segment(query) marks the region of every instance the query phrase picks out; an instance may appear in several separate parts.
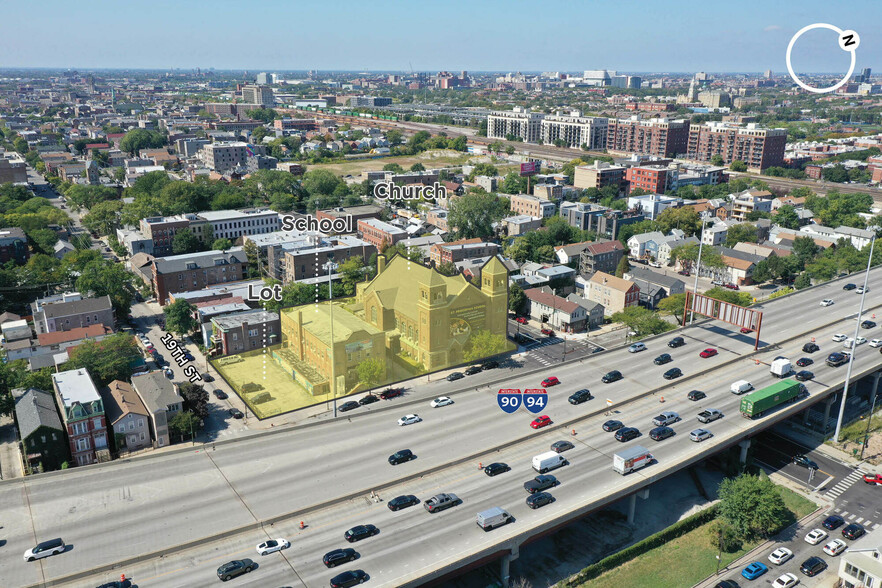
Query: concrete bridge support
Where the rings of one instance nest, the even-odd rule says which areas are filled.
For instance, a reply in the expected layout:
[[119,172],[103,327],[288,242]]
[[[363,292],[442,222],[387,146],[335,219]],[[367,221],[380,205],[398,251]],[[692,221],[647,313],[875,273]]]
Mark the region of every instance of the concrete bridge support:
[[512,561],[518,558],[519,554],[519,545],[514,545],[509,549],[511,550],[502,557],[501,562],[500,577],[503,588],[510,588],[510,565]]
[[751,444],[751,439],[745,439],[739,443],[739,447],[741,448],[739,460],[742,465],[746,464],[747,458],[747,453],[749,448]]
[[636,506],[636,499],[639,497],[645,500],[649,498],[649,487],[646,487],[629,496],[627,516],[627,524],[633,524],[635,516]]

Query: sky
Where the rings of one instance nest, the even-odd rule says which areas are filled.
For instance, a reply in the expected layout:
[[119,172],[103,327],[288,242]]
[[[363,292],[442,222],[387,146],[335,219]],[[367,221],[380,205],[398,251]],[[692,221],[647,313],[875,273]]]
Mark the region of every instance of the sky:
[[[450,0],[443,2],[416,0],[326,0],[321,2],[294,0],[155,0],[146,3],[127,0],[33,0],[3,3],[4,26],[0,41],[0,68],[31,67],[71,68],[246,69],[253,71],[295,70],[496,71],[581,71],[587,69],[607,69],[625,72],[735,72],[786,71],[785,50],[792,36],[805,25],[824,22],[861,34],[856,68],[872,67],[882,73],[882,3],[877,0],[706,0],[702,1],[590,0]],[[792,51],[794,68],[801,72],[847,72],[850,57],[838,47],[834,31],[813,31],[801,37]]]

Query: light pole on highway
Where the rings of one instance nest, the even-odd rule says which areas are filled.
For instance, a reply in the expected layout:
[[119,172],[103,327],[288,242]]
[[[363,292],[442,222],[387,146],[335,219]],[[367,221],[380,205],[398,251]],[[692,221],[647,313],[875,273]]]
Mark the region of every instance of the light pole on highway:
[[334,257],[333,253],[329,253],[327,257],[328,261],[321,267],[327,271],[328,276],[329,292],[329,312],[330,334],[331,361],[330,380],[330,388],[333,399],[334,419],[337,415],[337,400],[335,374],[335,367],[333,319],[332,284],[332,277],[333,271],[337,269],[339,264],[334,263]]
[[698,256],[696,261],[695,274],[693,293],[693,310],[690,311],[690,326],[693,322],[694,318],[694,311],[695,301],[694,296],[697,295],[698,280],[700,269],[703,241],[703,236],[706,220],[707,219],[702,218],[702,222],[699,240],[699,247]]
[[859,311],[857,315],[854,335],[852,342],[851,351],[846,376],[842,393],[842,398],[834,436],[834,442],[838,443],[846,404],[847,394],[853,367],[854,359],[858,347],[857,343],[867,289],[875,241],[876,237],[874,236],[871,242],[871,246],[866,270],[864,283],[860,300]]

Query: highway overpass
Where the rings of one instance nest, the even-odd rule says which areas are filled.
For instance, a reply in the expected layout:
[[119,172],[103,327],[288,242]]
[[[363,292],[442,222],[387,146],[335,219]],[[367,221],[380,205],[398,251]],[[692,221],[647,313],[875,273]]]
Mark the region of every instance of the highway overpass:
[[[404,399],[384,402],[329,422],[283,430],[204,448],[71,470],[0,483],[0,507],[5,543],[0,551],[5,586],[35,586],[66,578],[73,587],[92,571],[134,574],[139,586],[201,585],[214,580],[214,569],[226,560],[254,555],[253,546],[269,536],[288,536],[293,546],[282,555],[259,558],[260,568],[232,583],[253,586],[325,586],[336,572],[323,568],[322,554],[346,546],[342,532],[357,524],[375,523],[382,533],[354,545],[361,559],[336,571],[360,567],[370,574],[373,586],[415,586],[514,551],[532,538],[648,486],[675,471],[744,440],[777,421],[822,400],[842,385],[847,367],[827,368],[822,359],[841,344],[829,341],[835,332],[852,334],[860,296],[841,289],[844,279],[763,304],[763,348],[754,354],[751,335],[743,335],[720,323],[706,322],[681,331],[688,345],[672,350],[663,345],[671,336],[650,339],[647,351],[633,355],[620,348],[539,372],[502,368],[452,383],[443,380],[413,387]],[[776,356],[800,357],[800,347],[813,336],[822,347],[814,356],[816,380],[808,383],[810,398],[751,422],[738,415],[738,398],[727,391],[732,380],[748,379],[758,388],[771,382],[767,364]],[[558,501],[534,512],[525,507],[522,483],[534,476],[529,459],[560,439],[572,439],[577,447],[566,454],[572,464],[554,472],[563,484],[552,490]],[[531,388],[551,374],[563,383],[550,389],[548,410],[555,425],[533,432],[526,410],[507,416],[496,406],[498,387]],[[393,514],[384,503],[398,494],[414,494],[423,500],[439,492],[455,492],[465,503],[435,516],[417,506]],[[650,447],[659,462],[627,477],[611,471],[612,453],[637,443]],[[639,428],[645,436],[623,445],[601,430],[607,399],[613,400],[616,418]],[[659,444],[647,439],[652,417],[663,409],[679,411],[683,421],[673,426],[678,435]],[[58,536],[72,545],[72,552],[28,564],[20,556],[36,542]],[[485,534],[474,523],[475,512],[498,505],[515,515],[516,522]],[[700,444],[689,442],[688,432],[700,426],[694,416],[707,407],[722,409],[726,417],[706,427],[716,436]],[[878,370],[882,361],[877,349],[860,346],[855,362],[855,377]],[[882,269],[872,272],[867,313],[882,312]],[[403,447],[412,449],[419,459],[392,467],[385,458]],[[504,460],[513,470],[490,479],[477,466]],[[587,386],[596,399],[575,407],[566,402],[567,395]],[[452,395],[456,404],[432,410],[427,401],[437,395]],[[399,428],[395,420],[411,411],[422,415],[423,422]],[[626,378],[613,384],[600,384],[601,374],[619,368]],[[676,365],[685,376],[670,383],[660,374]],[[691,389],[705,390],[709,398],[695,403],[685,399]],[[675,362],[655,367],[653,357],[669,351]],[[718,356],[703,360],[697,353],[709,345],[720,350]],[[822,298],[833,298],[834,306],[820,307]],[[371,490],[380,493],[381,503],[370,501]],[[875,329],[861,333],[870,338],[881,334]]]

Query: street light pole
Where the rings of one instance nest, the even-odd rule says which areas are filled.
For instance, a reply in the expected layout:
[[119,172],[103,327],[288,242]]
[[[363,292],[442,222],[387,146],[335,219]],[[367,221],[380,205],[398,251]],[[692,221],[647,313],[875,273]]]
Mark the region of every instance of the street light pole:
[[867,421],[867,426],[865,432],[864,440],[861,446],[860,459],[863,460],[864,452],[867,445],[871,426],[871,422],[875,406],[876,397],[877,397],[878,384],[880,376],[882,376],[882,372],[876,372],[871,403],[871,406]]
[[699,247],[698,256],[696,261],[694,285],[693,290],[693,308],[690,312],[690,326],[693,322],[694,318],[695,295],[697,295],[698,281],[699,276],[702,252],[703,244],[703,235],[706,221],[703,217],[699,241]]
[[333,400],[334,419],[337,417],[337,396],[336,391],[335,368],[334,337],[333,309],[332,278],[333,271],[337,269],[338,264],[334,263],[334,257],[333,253],[329,253],[327,258],[328,260],[322,267],[328,272],[329,296],[329,300],[330,346],[331,365],[330,376],[330,388]]

